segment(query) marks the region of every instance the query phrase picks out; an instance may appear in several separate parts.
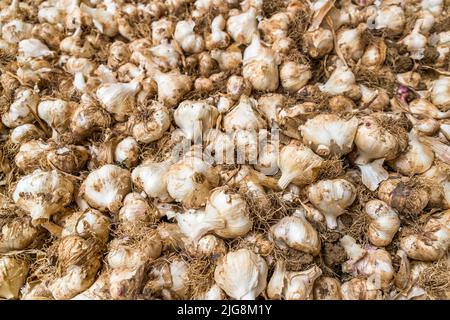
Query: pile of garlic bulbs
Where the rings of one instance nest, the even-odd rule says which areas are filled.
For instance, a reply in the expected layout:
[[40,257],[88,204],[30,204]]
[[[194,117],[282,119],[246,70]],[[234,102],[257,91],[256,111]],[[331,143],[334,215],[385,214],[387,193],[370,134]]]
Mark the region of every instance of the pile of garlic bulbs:
[[450,0],[169,0],[0,0],[0,299],[278,299],[295,300],[450,299]]

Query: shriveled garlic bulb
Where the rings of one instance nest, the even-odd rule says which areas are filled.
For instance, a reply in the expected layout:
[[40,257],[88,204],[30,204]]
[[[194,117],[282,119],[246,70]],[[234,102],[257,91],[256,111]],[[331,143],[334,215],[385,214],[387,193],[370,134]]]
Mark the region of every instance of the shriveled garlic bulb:
[[34,226],[44,220],[48,220],[52,215],[58,212],[66,206],[71,203],[74,189],[72,182],[65,176],[59,173],[55,170],[49,171],[43,171],[39,169],[20,179],[12,195],[13,201],[21,208],[30,214]]
[[295,184],[304,185],[314,182],[317,176],[317,172],[323,161],[323,159],[317,155],[310,149],[299,142],[294,140],[289,144],[281,149],[278,160],[278,166],[281,170],[282,174],[277,184],[284,190],[291,182]]
[[431,98],[432,102],[436,105],[440,105],[444,106],[449,104],[450,102],[450,77],[446,77],[442,76],[441,77],[433,82],[431,93]]
[[372,220],[369,226],[368,235],[371,243],[376,246],[386,246],[390,244],[393,238],[398,230],[400,226],[400,220],[396,212],[385,203],[379,200],[372,200],[367,202],[365,206],[365,212]]
[[80,236],[84,238],[88,238],[92,236],[98,239],[102,242],[106,243],[108,239],[109,235],[110,222],[108,218],[100,212],[96,210],[92,209],[87,209],[89,210],[75,212],[67,219],[66,219],[64,227],[60,236],[65,237],[71,235],[76,235]]
[[434,159],[434,153],[430,147],[420,142],[418,134],[415,130],[411,130],[409,134],[409,147],[405,153],[400,155],[399,157],[392,161],[392,167],[397,171],[406,176],[412,176],[416,174],[424,173],[426,171],[432,166]]
[[128,83],[108,83],[104,84],[98,88],[96,92],[96,96],[99,101],[105,109],[109,112],[113,114],[120,120],[124,120],[128,115],[133,108],[135,104],[135,96],[140,89],[139,79],[136,79]]
[[320,156],[337,156],[339,157],[348,153],[353,149],[353,142],[358,126],[358,121],[356,117],[354,117],[346,121],[333,114],[325,115],[319,115],[309,120],[303,125],[299,127],[301,131],[304,143],[307,145]]
[[337,228],[337,217],[345,213],[345,209],[353,203],[356,197],[356,189],[352,183],[344,179],[335,179],[333,180],[324,180],[312,185],[308,188],[308,197],[310,201],[325,217],[326,223],[328,228],[333,229]]
[[39,234],[39,230],[33,226],[32,226],[30,217],[26,216],[24,217],[16,217],[10,220],[5,222],[2,226],[0,230],[0,253],[8,253],[9,251],[20,250],[26,249],[35,239]]
[[210,190],[217,186],[219,181],[219,178],[215,169],[198,157],[192,156],[188,156],[171,166],[166,176],[167,182],[167,191],[172,198],[189,208],[197,208],[204,205],[209,195]]
[[401,238],[400,243],[401,249],[405,251],[408,256],[412,259],[423,261],[435,261],[441,258],[448,250],[450,243],[450,210],[446,210],[437,215],[432,217],[425,225],[422,232],[418,234],[414,234]]
[[188,53],[198,53],[204,50],[204,41],[202,37],[194,32],[195,22],[191,20],[189,21],[182,20],[177,23],[174,34],[174,38],[180,45],[183,50]]
[[185,137],[190,140],[199,139],[202,134],[215,125],[219,113],[215,107],[203,101],[199,101],[185,100],[179,104],[177,108],[174,112],[174,121],[182,131]]
[[157,84],[158,88],[158,100],[170,106],[176,105],[182,98],[186,93],[190,91],[192,86],[192,82],[191,78],[187,75],[183,75],[177,70],[173,70],[167,73],[158,72],[152,77]]
[[346,262],[342,265],[342,270],[345,272],[352,273],[355,277],[357,274],[368,277],[375,275],[378,276],[381,288],[387,288],[394,276],[394,271],[390,255],[386,250],[374,247],[369,247],[365,251],[361,246],[356,243],[355,239],[347,235],[340,239],[340,243],[346,251],[347,255],[350,260]]
[[263,292],[266,287],[267,282],[266,281],[268,269],[267,265],[264,259],[260,256],[247,249],[239,249],[239,250],[227,253],[219,262],[214,273],[214,278],[218,286],[230,297],[239,300],[253,300]]
[[2,256],[0,259],[0,298],[5,299],[17,299],[21,288],[24,284],[29,270],[29,262],[23,259],[13,256]]
[[101,266],[101,259],[100,248],[97,242],[92,239],[86,239],[75,235],[62,238],[58,246],[57,253],[57,266],[60,271],[49,283],[48,287],[54,298],[58,300],[71,299],[76,295],[90,287],[94,283],[97,272]]
[[255,34],[252,38],[250,45],[244,51],[242,76],[249,80],[255,90],[266,91],[273,91],[277,89],[279,84],[279,78],[278,69],[279,59],[271,49],[264,46],[261,42],[259,35]]
[[419,185],[415,185],[413,181],[406,177],[399,177],[393,176],[382,182],[378,190],[378,198],[402,214],[413,215],[419,215],[426,206],[429,200],[429,191]]
[[167,190],[167,174],[171,166],[170,160],[165,162],[157,163],[146,163],[142,164],[134,169],[131,176],[134,185],[138,188],[142,190],[150,197],[157,198],[162,201],[171,201],[172,199],[169,194]]
[[274,238],[275,242],[279,247],[284,248],[288,247],[314,255],[319,254],[321,247],[321,242],[318,233],[302,214],[296,214],[298,215],[285,217],[271,227],[271,236]]
[[33,90],[26,88],[21,88],[16,91],[16,100],[10,105],[9,110],[2,115],[2,120],[3,124],[10,128],[14,128],[18,126],[23,124],[32,122],[34,120],[33,113],[36,113],[37,106],[39,102],[39,97]]
[[131,184],[130,172],[115,165],[107,164],[96,170],[90,172],[86,179],[83,182],[80,189],[80,193],[90,206],[99,210],[104,211],[108,210],[114,213],[117,213],[122,205],[122,201],[126,194],[130,192]]
[[228,18],[227,23],[227,31],[235,42],[242,44],[248,44],[252,41],[252,37],[257,31],[256,11],[253,7],[248,10],[240,14],[235,15]]
[[340,281],[335,278],[327,277],[319,277],[314,283],[314,287],[313,291],[315,300],[342,300],[341,293],[341,285]]
[[267,294],[270,299],[300,300],[313,300],[312,291],[314,282],[322,273],[321,269],[316,266],[304,271],[298,272],[290,272],[286,270],[285,261],[277,261],[274,272],[267,286]]
[[299,64],[295,62],[291,61],[287,61],[282,64],[280,68],[280,76],[281,84],[287,91],[291,92],[295,92],[299,90],[306,85],[312,76],[312,74],[308,65]]

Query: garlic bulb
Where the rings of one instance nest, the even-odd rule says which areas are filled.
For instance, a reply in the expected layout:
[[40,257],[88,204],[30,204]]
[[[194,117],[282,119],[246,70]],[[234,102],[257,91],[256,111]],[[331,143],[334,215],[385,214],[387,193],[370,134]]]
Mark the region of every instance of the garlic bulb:
[[450,92],[449,88],[450,84],[450,77],[445,77],[441,76],[441,77],[433,82],[431,93],[431,99],[434,105],[440,105],[444,106],[449,104],[450,102]]
[[172,69],[177,68],[181,60],[179,51],[174,42],[169,43],[167,40],[163,40],[159,45],[153,47],[149,50],[151,54],[153,59],[152,59],[154,63],[159,66],[162,70],[167,71]]
[[92,239],[86,240],[78,236],[68,236],[60,240],[57,251],[58,254],[57,267],[59,271],[56,277],[49,282],[48,288],[51,292],[54,298],[58,300],[70,299],[91,286],[95,280],[97,272],[101,266],[101,258],[99,245]]
[[98,210],[103,211],[109,210],[114,213],[117,213],[122,205],[122,201],[126,194],[130,192],[131,186],[130,172],[115,165],[107,164],[96,170],[90,172],[86,179],[83,182],[81,186],[80,192],[89,205]]
[[219,262],[214,273],[214,278],[218,286],[229,296],[234,299],[241,300],[253,300],[262,293],[266,286],[266,281],[268,269],[267,265],[264,259],[247,249],[241,249],[236,251],[227,253]]
[[209,50],[217,48],[225,48],[229,45],[230,41],[230,37],[224,30],[226,25],[226,21],[222,15],[218,15],[212,20],[211,25],[211,34],[206,35],[205,44],[207,49]]
[[19,55],[24,57],[25,58],[43,58],[51,56],[55,55],[54,54],[54,52],[49,49],[46,45],[39,40],[34,38],[30,38],[30,39],[23,40],[19,42],[18,47]]
[[417,60],[421,60],[424,56],[425,46],[426,48],[427,43],[427,39],[422,33],[421,35],[420,29],[422,24],[416,24],[416,25],[409,35],[408,35],[401,41],[407,48],[410,53],[410,57],[413,59]]
[[154,76],[153,80],[157,83],[158,89],[158,100],[169,106],[173,106],[177,104],[182,98],[185,94],[191,90],[192,85],[192,81],[190,77],[182,74],[178,70],[173,70],[167,73],[157,72]]
[[100,8],[91,8],[86,5],[83,2],[79,7],[82,13],[88,15],[92,20],[93,25],[97,28],[100,33],[104,34],[109,37],[114,37],[118,32],[118,28],[117,19],[114,11],[106,9]]
[[18,168],[24,172],[31,172],[40,167],[42,159],[45,159],[46,154],[51,148],[50,146],[40,141],[32,140],[21,145],[18,152],[15,157],[14,161]]
[[292,141],[290,144],[282,148],[279,155],[278,162],[278,166],[281,170],[282,174],[278,182],[280,188],[284,189],[291,183],[302,185],[313,183],[317,176],[317,171],[324,160],[298,141]]
[[369,225],[368,236],[371,243],[376,246],[380,247],[389,245],[398,230],[400,226],[400,220],[397,213],[385,203],[379,200],[372,200],[367,202],[365,206],[365,212],[372,220]]
[[308,53],[313,59],[317,59],[323,57],[331,52],[334,46],[333,38],[333,34],[330,30],[322,28],[318,28],[317,30],[311,31],[306,32],[303,36],[303,40],[305,44],[306,49]]
[[219,217],[210,214],[202,210],[190,210],[182,214],[177,215],[176,219],[180,230],[187,238],[188,236],[188,241],[194,243],[198,242],[200,238],[208,232],[225,227],[225,221]]
[[157,140],[161,138],[165,132],[169,129],[170,125],[170,115],[168,109],[162,104],[156,101],[154,101],[151,105],[141,110],[138,110],[138,113],[131,115],[128,122],[132,127],[131,131],[133,136],[138,142],[149,143]]
[[267,286],[267,294],[270,299],[300,300],[313,300],[312,292],[313,290],[313,285],[316,279],[319,278],[322,273],[321,269],[316,266],[304,271],[298,272],[287,272],[284,261],[277,261],[274,272]]
[[165,39],[169,39],[171,38],[174,31],[174,23],[168,19],[164,17],[160,19],[152,22],[151,24],[151,28],[152,32],[151,37],[153,44],[156,45],[160,43]]
[[352,273],[355,277],[357,274],[368,277],[372,276],[376,276],[380,282],[380,285],[383,289],[388,287],[394,275],[394,271],[390,255],[386,250],[373,247],[375,248],[368,247],[367,251],[360,247],[352,237],[347,235],[340,239],[340,243],[346,251],[347,255],[350,260],[346,262],[342,265],[342,270],[345,272]]
[[234,75],[232,75],[227,81],[227,92],[231,99],[236,100],[237,100],[242,96],[250,96],[252,88],[250,82],[242,77]]
[[219,113],[215,107],[203,101],[196,101],[186,100],[179,104],[177,108],[174,112],[174,121],[182,131],[185,137],[190,140],[195,140],[200,138],[202,134],[215,125]]
[[52,149],[48,152],[46,157],[48,164],[57,169],[63,172],[70,173],[75,173],[83,170],[89,158],[89,151],[85,147],[76,145],[67,145],[60,148]]
[[446,210],[431,218],[425,225],[421,233],[411,235],[401,238],[400,245],[401,249],[405,251],[409,258],[422,261],[435,261],[441,258],[448,250],[450,243],[450,211]]
[[25,88],[16,90],[16,100],[10,105],[9,110],[2,115],[2,120],[3,124],[10,128],[14,128],[20,125],[32,122],[34,119],[33,113],[35,113],[39,102],[39,96],[34,92],[30,89]]
[[113,269],[109,276],[109,292],[112,299],[117,300],[128,300],[135,299],[142,284],[144,278],[145,272],[145,268],[143,267],[132,269]]
[[25,282],[29,269],[29,263],[25,260],[17,257],[11,256],[2,256],[0,259],[0,298],[5,299],[17,299],[21,288]]
[[368,46],[365,51],[361,59],[361,63],[366,66],[370,68],[371,67],[378,67],[383,65],[385,61],[386,57],[386,45],[383,40],[381,40],[377,42]]
[[132,171],[131,178],[133,183],[137,188],[142,190],[150,197],[157,198],[162,201],[171,201],[171,198],[167,190],[167,174],[171,166],[171,162],[167,161],[166,162],[156,163],[144,163],[137,167]]
[[362,23],[357,28],[351,29],[344,29],[338,33],[336,43],[338,48],[340,49],[346,60],[351,59],[357,61],[362,57],[364,53],[364,49],[363,34],[366,29],[366,24]]
[[204,41],[202,36],[195,34],[194,29],[195,25],[195,21],[188,21],[182,20],[177,23],[174,34],[174,38],[180,45],[183,50],[188,53],[198,53],[204,50]]
[[355,83],[355,77],[351,69],[346,66],[339,61],[336,68],[330,76],[325,84],[319,85],[319,89],[323,92],[327,93],[331,95],[336,95],[343,94],[347,92],[352,89],[352,87]]
[[432,188],[430,188],[430,192],[429,201],[428,205],[432,207],[442,208],[446,209],[450,208],[450,171],[450,166],[446,164],[442,164],[438,165],[434,165],[427,171],[421,176],[434,182]]
[[17,184],[12,196],[14,202],[22,209],[29,213],[32,219],[33,225],[37,224],[43,220],[48,220],[54,214],[58,212],[66,206],[71,203],[74,187],[71,181],[67,178],[54,170],[48,172],[37,169],[32,173],[21,178]]
[[81,28],[77,28],[73,35],[65,38],[61,41],[59,47],[61,51],[65,52],[70,55],[83,58],[91,58],[95,54],[95,50],[92,46],[88,41],[82,41],[81,36],[82,31]]
[[[422,98],[423,99],[416,99],[410,102],[409,107],[409,109],[412,114],[426,117],[430,117],[436,119],[445,119],[450,118],[450,111],[441,111],[433,104],[427,100]],[[442,93],[440,96],[442,97]],[[446,101],[449,102],[450,100]]]
[[134,192],[130,193],[124,198],[123,205],[119,212],[119,219],[121,226],[127,229],[137,226],[142,223],[146,224],[148,222],[157,220],[159,217],[159,213],[149,205],[146,199],[139,193]]
[[375,19],[374,24],[375,29],[385,29],[389,34],[396,35],[402,33],[406,21],[404,12],[402,8],[398,6],[394,5],[385,5],[378,9],[376,15]]
[[262,45],[258,34],[254,34],[250,44],[244,51],[242,76],[249,80],[255,90],[264,91],[273,91],[277,89],[279,84],[278,66],[279,60],[271,49]]
[[186,249],[191,256],[199,258],[204,257],[208,257],[219,258],[227,253],[227,248],[225,242],[221,239],[211,234],[201,237],[197,242],[193,243],[191,242],[186,244]]
[[2,39],[11,44],[15,44],[20,42],[20,41],[31,37],[33,25],[22,21],[17,19],[14,19],[3,25],[2,25],[1,29]]
[[216,60],[219,65],[220,70],[225,71],[233,71],[239,68],[242,62],[243,58],[241,49],[235,44],[229,46],[226,50],[222,50],[214,49],[211,52],[211,57]]
[[223,127],[226,132],[231,132],[238,129],[247,130],[253,130],[262,129],[266,127],[266,123],[256,110],[257,101],[253,99],[246,96],[241,96],[240,100],[236,107],[227,113],[223,119]]
[[382,182],[378,190],[378,198],[396,210],[400,213],[410,215],[419,215],[426,206],[429,200],[429,191],[425,188],[413,185],[409,178],[405,177],[396,177],[394,176]]
[[310,223],[306,219],[303,215],[297,215],[295,216],[290,216],[282,218],[281,220],[271,227],[271,234],[275,241],[275,242],[279,247],[284,248],[288,247],[311,254],[314,256],[320,253],[321,243],[318,233]]
[[64,237],[72,235],[77,235],[84,238],[88,238],[92,236],[98,239],[105,244],[108,240],[109,234],[110,223],[109,219],[100,212],[92,209],[89,209],[85,211],[74,212],[68,219],[66,219],[64,227],[60,236]]
[[337,228],[337,217],[345,213],[345,209],[353,203],[356,197],[356,189],[353,184],[343,179],[335,179],[333,180],[323,180],[311,185],[308,189],[308,197],[310,201],[325,217],[326,223],[328,228],[333,229]]
[[287,91],[291,92],[295,92],[299,90],[306,85],[312,76],[312,74],[308,65],[299,64],[292,61],[287,61],[282,64],[280,68],[280,76],[281,84]]
[[250,9],[240,14],[229,17],[227,21],[227,31],[234,41],[240,44],[248,44],[252,41],[252,37],[257,31],[256,11],[255,8],[250,8]]
[[128,47],[124,42],[120,41],[114,41],[116,42],[112,43],[109,49],[108,64],[109,67],[117,67],[123,64],[129,60],[131,53]]
[[191,157],[186,157],[170,167],[169,171],[167,173],[167,190],[170,196],[177,201],[182,203],[185,207],[192,208],[197,208],[204,205],[209,195],[210,190],[217,186],[219,181],[219,177],[213,167],[198,157],[189,156]]
[[254,164],[254,168],[260,172],[266,175],[275,175],[279,170],[277,163],[278,161],[279,152],[277,143],[268,143],[261,146],[263,147],[258,150],[259,154],[257,164]]
[[24,124],[14,128],[11,132],[11,141],[15,144],[22,144],[27,142],[31,140],[36,140],[42,138],[44,138],[45,135],[43,131],[39,130],[34,124]]
[[123,164],[127,167],[131,167],[137,163],[139,151],[139,146],[136,140],[132,137],[127,137],[121,141],[117,144],[114,153],[114,158],[116,162]]
[[217,284],[213,284],[207,291],[199,295],[194,297],[195,300],[226,300],[226,295],[223,291]]
[[335,278],[327,277],[319,277],[314,283],[314,287],[313,291],[315,300],[342,300],[341,293],[341,285],[340,281]]
[[337,156],[339,157],[348,153],[353,149],[353,142],[358,126],[358,121],[356,117],[353,117],[346,121],[333,114],[325,115],[319,115],[309,120],[303,125],[299,127],[300,128],[304,143],[320,156]]
[[20,250],[26,249],[35,239],[39,234],[39,230],[32,226],[30,217],[24,216],[26,217],[16,217],[10,220],[5,222],[2,226],[0,230],[0,253],[8,253],[9,251]]
[[392,161],[392,167],[397,171],[406,176],[411,176],[417,174],[423,173],[429,169],[432,165],[434,160],[434,153],[430,147],[420,142],[417,132],[415,130],[411,130],[409,134],[409,147],[405,153],[400,155],[399,157]]
[[107,83],[102,85],[98,88],[96,92],[96,96],[99,101],[105,109],[109,112],[113,114],[120,120],[125,119],[130,112],[134,107],[135,103],[135,96],[140,89],[139,81],[134,80],[129,83]]
[[368,279],[354,278],[349,281],[345,282],[341,285],[341,290],[342,300],[382,300],[382,292],[380,286],[379,281],[377,281],[377,276],[373,276]]
[[72,109],[70,103],[59,99],[55,100],[44,100],[40,102],[37,108],[38,113],[39,117],[43,120],[53,129],[59,132],[64,130],[68,127],[71,115]]

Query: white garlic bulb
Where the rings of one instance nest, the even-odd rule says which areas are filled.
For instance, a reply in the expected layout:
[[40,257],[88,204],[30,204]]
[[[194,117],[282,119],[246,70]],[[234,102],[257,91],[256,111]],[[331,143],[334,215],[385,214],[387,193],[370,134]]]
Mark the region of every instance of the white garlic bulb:
[[266,123],[256,110],[257,102],[252,98],[245,96],[241,96],[239,103],[229,112],[224,116],[223,121],[223,127],[226,132],[231,132],[238,129],[247,130],[253,130],[262,129],[266,127]]
[[70,121],[71,113],[73,109],[70,103],[57,98],[56,100],[42,100],[39,104],[37,108],[38,113],[39,117],[43,120],[53,129],[59,132],[67,129]]
[[230,41],[230,36],[224,31],[226,24],[226,19],[221,15],[217,15],[211,23],[211,34],[207,35],[205,40],[206,48],[210,50],[216,48],[225,48],[229,45]]
[[348,153],[353,149],[353,142],[358,126],[358,121],[355,116],[348,120],[344,120],[333,114],[323,115],[319,115],[309,120],[303,125],[299,127],[305,144],[307,145],[320,156],[337,156],[339,157]]
[[134,192],[127,194],[123,201],[123,205],[119,212],[119,219],[121,226],[125,228],[125,229],[132,228],[141,224],[156,220],[159,216],[159,214],[156,210],[151,208],[146,199],[141,194]]
[[31,140],[35,140],[40,138],[44,138],[45,135],[43,131],[39,129],[33,124],[24,124],[14,128],[11,132],[11,141],[15,144],[22,144],[27,142]]
[[385,29],[389,33],[395,35],[402,33],[406,20],[405,15],[403,10],[400,6],[394,5],[387,5],[377,9],[376,15],[375,19],[374,24],[375,29]]
[[20,42],[20,41],[31,37],[33,25],[22,21],[17,19],[14,19],[6,23],[1,27],[2,39],[11,44],[15,44]]
[[23,40],[19,42],[18,47],[19,55],[24,57],[25,58],[43,58],[51,56],[55,55],[54,54],[54,52],[49,49],[46,45],[39,40],[34,38],[30,38],[30,39]]
[[171,201],[172,199],[169,194],[167,190],[167,174],[171,166],[171,162],[169,161],[158,163],[144,163],[134,169],[131,176],[134,185],[138,188],[142,190],[150,197],[157,198],[162,201]]
[[108,210],[114,213],[117,213],[122,205],[122,201],[126,194],[130,192],[131,186],[130,172],[115,165],[107,164],[93,171],[91,171],[81,186],[80,193],[90,206],[101,211],[106,211]]
[[131,167],[137,163],[139,151],[139,146],[136,140],[132,137],[127,137],[120,141],[116,146],[114,153],[114,160],[119,163],[124,164],[127,168]]
[[266,286],[268,268],[264,259],[258,255],[247,249],[242,249],[228,253],[221,259],[216,268],[214,274],[214,278],[218,286],[230,297],[239,300],[253,300],[262,293]]
[[156,72],[153,78],[157,84],[158,88],[158,100],[170,106],[176,105],[182,98],[185,94],[191,90],[192,85],[192,81],[190,77],[182,74],[178,70],[173,70],[167,73]]
[[314,182],[317,176],[317,171],[323,161],[323,159],[317,155],[310,149],[299,142],[293,140],[290,144],[282,148],[279,155],[278,162],[278,166],[281,170],[282,174],[278,182],[279,188],[285,189],[291,182],[295,184],[304,185]]
[[333,33],[328,29],[323,28],[319,28],[313,31],[309,31],[304,34],[303,39],[307,51],[310,56],[315,59],[320,58],[330,53],[334,46]]
[[240,14],[229,17],[227,23],[227,31],[235,42],[244,44],[248,44],[252,41],[252,37],[257,31],[256,11],[254,8],[250,8],[250,9]]
[[308,190],[308,197],[310,201],[325,217],[328,228],[333,229],[337,228],[337,217],[345,213],[345,209],[353,203],[356,197],[356,188],[349,181],[342,179],[336,179],[332,180],[323,180],[310,186]]
[[84,211],[74,212],[65,222],[64,227],[60,236],[64,237],[72,235],[77,235],[86,238],[93,236],[98,239],[102,242],[107,243],[109,235],[110,223],[109,219],[99,211],[91,209]]
[[279,59],[271,49],[264,46],[261,42],[259,35],[255,34],[252,38],[250,45],[244,51],[242,76],[249,80],[255,90],[266,91],[273,91],[277,89],[279,84],[279,78],[278,69]]
[[212,128],[215,124],[219,113],[215,107],[203,101],[196,101],[186,100],[179,104],[177,108],[174,112],[174,121],[182,131],[185,137],[190,140],[199,139],[203,133]]
[[341,285],[341,290],[342,300],[380,300],[383,298],[380,283],[378,280],[378,274],[373,276],[368,278],[369,279],[354,278],[349,281],[345,282]]
[[22,89],[18,89],[16,93],[16,100],[10,105],[9,110],[2,115],[2,120],[3,124],[10,128],[14,128],[18,126],[23,124],[32,122],[34,120],[33,111],[35,114],[39,100],[39,96],[30,89],[24,88]]
[[441,76],[441,77],[433,82],[431,93],[431,99],[434,105],[448,105],[450,102],[450,77],[445,77]]
[[30,214],[33,224],[35,225],[43,220],[48,220],[51,216],[59,211],[72,202],[74,187],[71,181],[67,178],[59,173],[55,170],[47,172],[38,169],[32,173],[21,178],[16,186],[12,196],[14,202],[21,208]]
[[149,143],[160,139],[169,128],[171,121],[169,110],[160,102],[154,101],[151,105],[131,115],[128,122],[131,127],[131,131],[133,136],[138,142]]
[[38,140],[32,140],[25,143],[20,146],[19,150],[14,158],[14,161],[18,168],[24,172],[31,172],[40,167],[42,159],[45,159],[46,156],[51,147],[50,145]]
[[288,61],[283,63],[280,67],[280,76],[281,84],[287,91],[291,92],[295,92],[299,90],[305,86],[308,82],[312,76],[309,65],[300,64],[292,61]]
[[195,34],[194,29],[195,25],[195,21],[188,21],[182,20],[177,23],[174,34],[174,38],[180,45],[183,50],[188,53],[198,53],[204,50],[204,41],[202,36]]
[[212,49],[211,53],[211,57],[218,62],[220,70],[225,71],[233,71],[240,67],[243,60],[243,58],[241,50],[236,44],[232,44],[225,50]]
[[364,45],[363,34],[366,28],[366,24],[362,23],[357,28],[351,29],[345,29],[340,31],[337,36],[336,43],[339,48],[344,56],[346,60],[351,59],[357,61],[363,56],[364,52]]
[[284,248],[288,247],[314,255],[316,255],[320,252],[321,246],[321,242],[318,233],[310,223],[306,219],[303,215],[299,214],[298,215],[285,217],[271,227],[271,236],[274,238],[275,242],[279,247]]
[[319,85],[319,89],[323,92],[327,93],[331,95],[338,95],[343,94],[352,89],[352,87],[355,83],[355,77],[352,70],[339,61],[336,68],[330,76],[326,83],[322,85]]
[[170,196],[177,201],[182,203],[185,207],[192,208],[196,208],[204,206],[211,190],[218,185],[219,179],[218,175],[214,168],[200,158],[192,156],[188,156],[171,166],[167,174],[167,190]]
[[400,220],[397,213],[390,207],[384,202],[376,199],[370,201],[365,204],[365,212],[372,220],[369,225],[368,234],[369,239],[372,244],[379,247],[386,246],[390,244],[393,238],[400,227]]

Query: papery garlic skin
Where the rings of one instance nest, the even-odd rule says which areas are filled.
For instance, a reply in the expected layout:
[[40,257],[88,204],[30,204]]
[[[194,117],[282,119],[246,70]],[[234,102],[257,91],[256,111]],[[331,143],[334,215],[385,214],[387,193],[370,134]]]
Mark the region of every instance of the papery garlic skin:
[[31,140],[36,140],[42,138],[44,138],[45,135],[43,131],[39,130],[34,124],[24,124],[14,128],[11,132],[11,141],[15,144],[22,144],[27,142]]
[[367,202],[365,206],[365,212],[372,220],[369,226],[368,234],[370,242],[374,245],[379,247],[386,246],[390,244],[393,238],[400,227],[400,220],[397,213],[385,203],[379,200],[372,200]]
[[283,248],[288,247],[311,254],[314,256],[320,253],[321,243],[318,233],[306,219],[303,215],[299,216],[295,216],[285,217],[271,227],[271,234],[278,245]]
[[196,208],[204,206],[209,195],[210,190],[217,186],[219,178],[215,170],[207,163],[197,157],[186,157],[175,164],[171,166],[167,174],[167,191],[172,198],[189,208]]
[[39,230],[32,226],[30,217],[24,216],[26,217],[17,217],[7,222],[1,227],[0,232],[0,253],[7,253],[11,251],[18,250],[22,250],[27,248],[35,239],[39,234]]
[[279,62],[275,54],[271,49],[264,46],[261,42],[259,35],[253,35],[250,45],[245,49],[243,59],[243,68],[242,73],[243,77],[249,80],[255,90],[264,91],[273,91],[277,89],[279,85],[279,81],[278,66]]
[[447,251],[450,244],[450,210],[442,211],[437,217],[432,217],[425,225],[422,232],[418,234],[415,234],[401,238],[400,243],[401,249],[405,251],[408,256],[412,259],[423,261],[435,261],[441,258],[445,253]]
[[30,89],[24,89],[19,89],[16,93],[16,99],[10,106],[8,111],[2,115],[2,120],[3,124],[10,128],[14,128],[20,125],[32,122],[34,119],[33,112],[36,112],[37,106],[39,102],[39,96]]
[[239,300],[254,300],[265,288],[267,283],[266,281],[268,269],[267,265],[264,259],[247,249],[239,249],[239,250],[226,254],[217,265],[214,274],[214,278],[218,286],[230,297]]
[[219,258],[227,253],[227,248],[225,242],[221,239],[216,236],[210,234],[202,237],[195,243],[190,243],[186,245],[186,249],[190,255],[199,258],[204,257],[208,257]]
[[343,179],[336,179],[332,180],[324,180],[312,185],[308,188],[308,197],[310,201],[325,217],[328,228],[333,229],[337,228],[337,217],[345,213],[345,209],[353,203],[356,197],[356,189],[353,184]]
[[219,113],[215,107],[205,102],[186,100],[179,104],[177,108],[174,112],[174,121],[182,131],[187,139],[192,140],[197,139],[204,133],[215,125]]
[[123,197],[130,192],[131,184],[130,172],[115,165],[107,164],[96,170],[90,172],[86,179],[84,180],[80,191],[84,198],[90,206],[101,211],[105,211],[108,210],[115,213],[118,212],[122,204]]
[[252,41],[252,37],[255,32],[257,32],[256,13],[255,8],[250,8],[250,9],[240,14],[229,17],[227,21],[227,31],[235,42],[244,44],[248,44]]
[[92,209],[89,209],[83,212],[81,211],[73,213],[65,222],[65,224],[61,234],[62,238],[71,235],[78,235],[84,238],[87,238],[93,236],[105,243],[107,242],[109,235],[110,223],[109,219],[100,212]]
[[317,174],[316,172],[324,160],[317,155],[310,149],[298,142],[294,141],[281,149],[278,160],[278,166],[282,173],[278,184],[283,190],[291,183],[302,185],[312,183],[316,178]]
[[299,128],[301,131],[304,143],[307,145],[320,156],[337,156],[339,157],[348,153],[353,149],[353,142],[358,126],[358,121],[356,116],[346,121],[335,115],[331,114],[329,115],[319,115],[309,120]]
[[12,195],[13,201],[21,208],[30,214],[34,226],[44,220],[48,220],[52,215],[58,212],[66,206],[71,203],[73,195],[74,187],[71,180],[54,170],[48,172],[37,169],[32,173],[20,179]]
[[135,186],[142,190],[150,197],[157,198],[162,201],[171,201],[171,198],[167,190],[167,174],[172,164],[168,161],[164,162],[158,163],[144,163],[137,167],[132,171],[131,178]]
[[27,261],[13,256],[2,256],[0,259],[0,298],[5,299],[17,299],[21,288],[25,282],[28,272],[30,266]]

